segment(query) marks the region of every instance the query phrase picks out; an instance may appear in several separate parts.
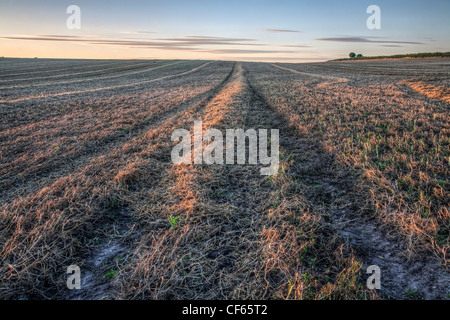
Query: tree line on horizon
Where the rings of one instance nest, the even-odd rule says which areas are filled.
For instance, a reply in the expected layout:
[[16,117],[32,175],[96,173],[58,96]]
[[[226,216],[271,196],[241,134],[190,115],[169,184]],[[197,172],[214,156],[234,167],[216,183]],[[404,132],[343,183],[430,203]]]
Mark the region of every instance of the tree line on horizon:
[[426,52],[422,53],[400,54],[395,55],[371,56],[364,56],[361,54],[357,54],[354,52],[350,52],[349,54],[349,58],[343,58],[332,60],[331,61],[355,60],[360,59],[364,60],[367,59],[379,59],[412,58],[420,58],[441,57],[450,57],[450,52]]

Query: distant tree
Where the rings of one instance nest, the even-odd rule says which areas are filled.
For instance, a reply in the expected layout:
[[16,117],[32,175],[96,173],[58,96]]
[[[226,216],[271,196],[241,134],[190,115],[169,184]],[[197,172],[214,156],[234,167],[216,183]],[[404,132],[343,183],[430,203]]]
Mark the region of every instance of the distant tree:
[[357,54],[356,58],[357,57],[360,58],[364,56],[361,54]]
[[350,58],[355,58],[356,56],[357,55],[353,52],[350,52],[349,55]]

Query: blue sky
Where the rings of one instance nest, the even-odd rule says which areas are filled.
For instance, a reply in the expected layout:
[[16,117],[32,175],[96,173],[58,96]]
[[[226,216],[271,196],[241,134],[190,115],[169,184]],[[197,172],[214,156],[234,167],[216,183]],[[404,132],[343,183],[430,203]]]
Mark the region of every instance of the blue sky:
[[[350,51],[370,55],[439,51],[450,51],[450,0],[408,1],[351,0],[345,1],[282,1],[254,0],[250,1],[184,0],[133,1],[77,0],[21,0],[9,1],[1,0],[0,5],[0,55],[22,57],[99,58],[161,58],[263,61],[290,61],[295,62],[320,61],[347,56]],[[369,5],[378,5],[381,9],[381,30],[369,30],[366,26],[367,15],[366,10]],[[66,27],[67,7],[74,4],[81,8],[81,30],[70,30]]]

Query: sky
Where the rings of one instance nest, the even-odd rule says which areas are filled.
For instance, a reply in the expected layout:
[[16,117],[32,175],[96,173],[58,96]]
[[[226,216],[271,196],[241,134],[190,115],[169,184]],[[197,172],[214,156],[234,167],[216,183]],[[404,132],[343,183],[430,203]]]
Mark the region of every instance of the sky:
[[[450,51],[450,0],[369,0],[316,1],[260,0],[155,0],[146,1],[130,0],[126,1],[106,0],[0,0],[0,56],[16,57],[111,59],[184,59],[300,62],[322,61],[346,57],[351,51],[368,56],[423,52]],[[369,5],[377,5],[381,10],[380,29],[368,29],[366,22],[372,14],[366,12]],[[68,29],[66,21],[72,15],[67,13],[69,5],[77,5],[80,9],[80,29]]]

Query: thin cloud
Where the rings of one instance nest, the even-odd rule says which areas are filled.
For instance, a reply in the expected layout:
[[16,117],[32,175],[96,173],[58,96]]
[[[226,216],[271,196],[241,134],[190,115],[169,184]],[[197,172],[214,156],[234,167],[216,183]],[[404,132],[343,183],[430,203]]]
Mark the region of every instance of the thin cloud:
[[255,39],[243,38],[233,38],[221,37],[203,36],[186,36],[177,39],[204,39],[208,40],[209,39],[213,40],[230,41],[255,41]]
[[142,35],[153,34],[156,32],[148,31],[123,31],[118,33],[122,34],[126,34],[137,35]]
[[382,40],[370,40],[376,37],[362,37],[356,36],[354,37],[340,37],[322,38],[318,38],[315,40],[322,41],[344,42],[353,42],[372,43],[376,43],[395,44],[425,44],[422,42],[398,41]]
[[265,44],[253,44],[237,42],[208,41],[199,40],[193,41],[183,41],[160,39],[149,41],[127,40],[104,40],[90,43],[96,44],[119,45],[125,46],[130,45],[141,47],[166,46],[188,47],[195,46],[206,46],[210,45],[219,46],[262,46]]
[[60,41],[65,42],[63,41],[81,42],[94,41],[91,39],[87,39],[83,37],[70,36],[64,37],[66,36],[11,36],[9,37],[0,37],[1,39],[12,40],[17,40],[38,41]]
[[308,48],[312,47],[310,45],[296,44],[289,44],[287,45],[281,45],[284,47],[301,48]]
[[[87,38],[92,39],[99,38],[98,36],[94,35],[85,35],[81,36],[65,35],[39,35],[34,37],[40,37],[57,38],[65,38],[78,39]],[[31,37],[29,36],[22,36],[25,37]]]
[[[236,54],[240,55],[257,54],[275,54],[294,53],[298,51],[294,50],[275,50],[267,48],[267,50],[263,49],[266,44],[255,43],[256,39],[242,38],[210,37],[206,36],[189,36],[174,38],[146,39],[117,39],[97,38],[78,36],[43,35],[41,36],[22,36],[0,37],[2,39],[16,40],[39,41],[68,42],[72,42],[89,45],[95,45],[118,46],[136,49],[152,49],[161,50],[184,51],[208,53],[223,55],[231,55]],[[285,45],[279,47],[293,48],[306,48],[311,46],[300,44]],[[261,46],[257,49],[251,49],[255,46]]]
[[257,40],[256,39],[242,38],[231,38],[219,37],[197,36],[184,36],[186,37],[172,38],[165,38],[155,39],[161,41],[180,42],[202,44],[232,44],[237,42],[251,42],[245,45],[260,45],[262,44],[258,44],[250,43]]
[[302,31],[287,29],[265,29],[266,32],[275,33],[301,33]]
[[253,54],[266,53],[264,54],[273,53],[294,53],[291,51],[282,51],[266,50],[262,50],[242,49],[219,49],[217,50],[211,50],[201,51],[204,52],[218,54]]
[[[161,49],[168,50],[179,50],[194,51],[205,50],[205,47],[212,46],[232,46],[236,47],[243,46],[263,46],[266,44],[254,43],[255,39],[239,38],[208,37],[204,36],[189,36],[177,38],[145,39],[114,39],[97,38],[78,36],[44,35],[42,36],[18,36],[0,37],[0,39],[15,40],[38,41],[71,42],[75,42],[90,45],[101,45],[122,46],[136,48]],[[231,53],[232,50],[239,51],[238,49],[229,49]]]
[[197,49],[199,48],[191,47],[180,47],[169,45],[155,45],[153,46],[150,45],[146,46],[131,46],[128,48],[141,49],[153,49],[164,50],[183,51],[201,51]]
[[387,44],[385,45],[381,45],[384,47],[405,47],[401,45],[397,45],[393,44],[391,45]]

